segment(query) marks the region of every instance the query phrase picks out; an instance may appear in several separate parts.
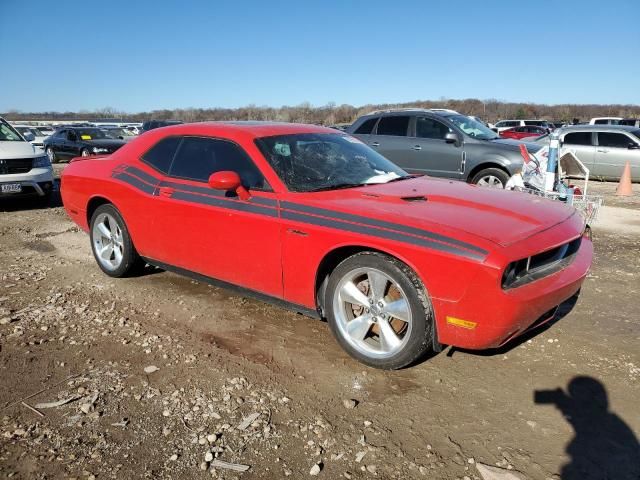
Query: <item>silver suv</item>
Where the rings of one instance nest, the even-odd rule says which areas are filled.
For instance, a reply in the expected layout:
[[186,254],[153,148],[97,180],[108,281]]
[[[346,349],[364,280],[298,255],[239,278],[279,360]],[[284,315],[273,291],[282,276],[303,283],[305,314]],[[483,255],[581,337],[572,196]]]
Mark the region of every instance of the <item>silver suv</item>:
[[54,190],[54,178],[51,164],[45,153],[39,148],[35,147],[24,138],[10,125],[0,116],[0,198],[19,195],[37,195],[47,202]]
[[[408,172],[455,179],[490,187],[504,188],[509,177],[521,170],[523,163],[519,145],[523,142],[501,138],[483,124],[471,118],[451,110],[404,109],[379,111],[360,117],[346,131],[367,144]],[[536,153],[542,146],[538,144],[530,143],[526,145],[530,153]]]

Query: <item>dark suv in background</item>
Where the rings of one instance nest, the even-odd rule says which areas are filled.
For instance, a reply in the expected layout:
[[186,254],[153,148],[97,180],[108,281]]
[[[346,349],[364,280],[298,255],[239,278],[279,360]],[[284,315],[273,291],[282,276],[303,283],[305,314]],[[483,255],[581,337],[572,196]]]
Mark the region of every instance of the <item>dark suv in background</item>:
[[142,132],[145,132],[154,129],[172,125],[182,124],[184,122],[177,120],[151,120],[143,123],[142,128]]
[[[476,120],[451,110],[404,109],[379,111],[360,117],[346,131],[367,144],[408,172],[457,179],[484,186],[504,188],[509,177],[522,169],[523,161],[519,147],[523,142],[501,138],[486,126]],[[537,152],[542,146],[534,143],[527,143],[527,149],[532,153]]]

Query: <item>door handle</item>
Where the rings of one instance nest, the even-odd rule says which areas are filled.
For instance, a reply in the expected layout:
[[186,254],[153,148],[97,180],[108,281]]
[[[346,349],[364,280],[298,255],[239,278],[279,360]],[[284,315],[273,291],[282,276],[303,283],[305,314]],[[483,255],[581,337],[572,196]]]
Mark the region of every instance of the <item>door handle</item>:
[[374,147],[378,147],[379,146],[379,142],[372,142],[370,145]]
[[600,153],[606,153],[610,150],[606,149],[597,149],[596,151]]
[[159,190],[159,195],[165,197],[170,198],[175,191],[176,190],[170,187],[160,187]]
[[415,145],[411,147],[414,150],[419,151],[423,148],[419,145]]

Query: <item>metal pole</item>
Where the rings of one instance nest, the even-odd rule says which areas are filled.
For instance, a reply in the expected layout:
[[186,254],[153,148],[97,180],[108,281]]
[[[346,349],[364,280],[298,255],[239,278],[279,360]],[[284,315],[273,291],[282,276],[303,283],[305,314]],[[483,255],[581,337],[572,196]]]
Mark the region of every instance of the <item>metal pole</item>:
[[550,192],[554,190],[555,184],[557,165],[558,161],[559,139],[559,134],[555,131],[550,134],[550,142],[545,183],[545,191]]

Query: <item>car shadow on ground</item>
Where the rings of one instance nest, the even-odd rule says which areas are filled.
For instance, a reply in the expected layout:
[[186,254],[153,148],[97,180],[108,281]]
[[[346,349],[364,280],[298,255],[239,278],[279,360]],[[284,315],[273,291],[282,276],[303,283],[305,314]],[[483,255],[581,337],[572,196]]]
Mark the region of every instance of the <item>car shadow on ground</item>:
[[640,478],[640,445],[637,438],[629,426],[616,414],[609,410],[608,396],[605,386],[597,379],[587,376],[576,376],[569,382],[566,392],[560,388],[552,390],[539,390],[534,392],[534,403],[538,405],[551,405],[557,408],[574,429],[575,435],[565,449],[571,460],[561,468],[560,475],[561,480],[600,480],[605,479],[628,480],[636,480]]
[[42,197],[32,196],[12,196],[0,197],[0,212],[9,212],[55,208],[63,206],[60,194],[59,183],[57,180],[55,186],[50,198],[46,199]]
[[505,344],[501,347],[483,350],[470,350],[454,347],[449,348],[447,352],[447,356],[452,356],[455,352],[459,352],[476,356],[486,356],[503,355],[511,351],[519,346],[544,332],[552,327],[556,323],[562,319],[570,313],[577,303],[580,292],[579,292],[558,306],[558,308],[553,319],[538,327],[526,332]]

